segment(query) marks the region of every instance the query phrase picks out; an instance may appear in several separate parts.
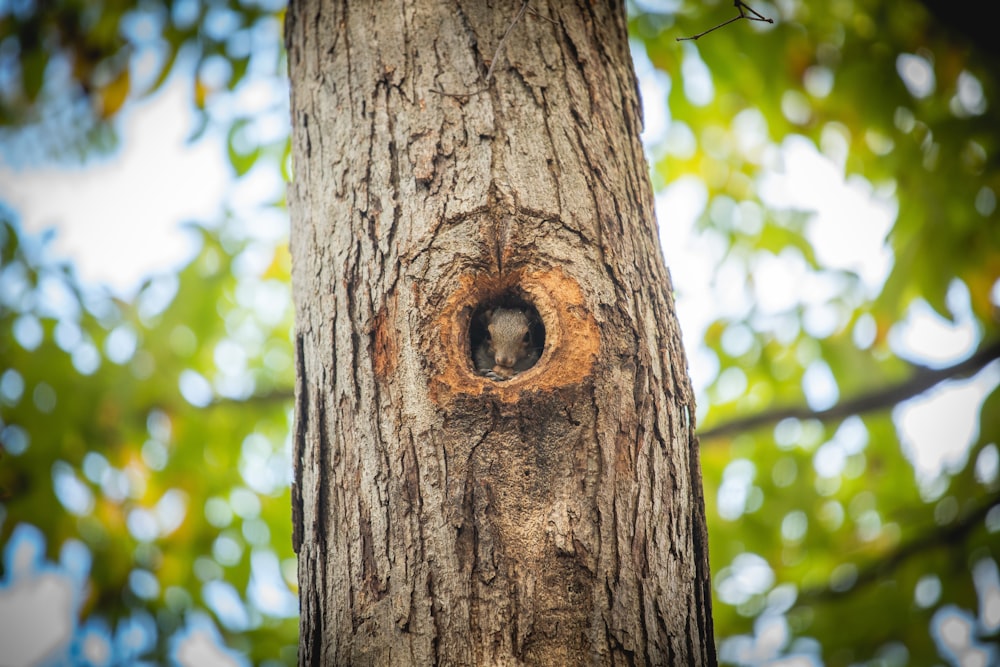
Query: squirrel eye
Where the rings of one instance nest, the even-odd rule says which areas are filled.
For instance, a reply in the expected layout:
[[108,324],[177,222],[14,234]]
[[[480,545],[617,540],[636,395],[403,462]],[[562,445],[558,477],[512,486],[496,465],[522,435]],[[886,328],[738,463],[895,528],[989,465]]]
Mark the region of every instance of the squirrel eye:
[[522,339],[522,342],[527,343],[531,342],[530,341],[530,333],[525,333]]

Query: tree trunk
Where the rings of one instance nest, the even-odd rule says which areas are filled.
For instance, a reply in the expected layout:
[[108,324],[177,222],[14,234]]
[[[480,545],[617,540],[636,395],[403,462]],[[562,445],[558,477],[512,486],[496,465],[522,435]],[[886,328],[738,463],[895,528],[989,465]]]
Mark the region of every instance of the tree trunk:
[[[286,28],[292,89],[294,183],[289,189],[298,365],[295,423],[294,538],[298,556],[301,611],[300,665],[707,665],[715,663],[706,536],[693,403],[668,277],[658,245],[649,179],[639,138],[640,114],[622,4],[535,0],[525,12],[519,0],[291,1]],[[544,327],[544,349],[536,365],[505,382],[478,375],[471,359],[479,310],[509,303],[534,308]]]

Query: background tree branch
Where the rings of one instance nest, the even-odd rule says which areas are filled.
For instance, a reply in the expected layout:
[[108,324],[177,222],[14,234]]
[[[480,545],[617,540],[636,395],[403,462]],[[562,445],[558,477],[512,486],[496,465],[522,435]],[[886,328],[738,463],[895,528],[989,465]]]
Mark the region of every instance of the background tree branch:
[[816,603],[846,596],[870,584],[883,581],[905,562],[930,550],[941,547],[954,547],[965,540],[968,534],[983,521],[989,511],[1000,502],[1000,495],[994,495],[951,523],[926,532],[859,569],[854,583],[849,587],[842,589],[835,589],[828,585],[804,589],[798,595],[798,603]]
[[916,371],[911,377],[901,383],[878,389],[843,401],[825,410],[813,410],[806,407],[793,407],[779,408],[735,419],[716,427],[707,429],[698,434],[701,442],[776,423],[788,418],[817,420],[827,422],[844,418],[848,416],[886,409],[921,394],[945,380],[970,376],[1000,356],[1000,340],[982,347],[967,359],[946,368],[934,369],[915,365]]

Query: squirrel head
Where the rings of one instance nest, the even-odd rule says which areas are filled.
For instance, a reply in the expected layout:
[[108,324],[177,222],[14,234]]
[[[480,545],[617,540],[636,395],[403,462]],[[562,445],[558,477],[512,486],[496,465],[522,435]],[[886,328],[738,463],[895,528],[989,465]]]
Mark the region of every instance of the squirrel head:
[[532,345],[530,328],[531,322],[528,315],[522,309],[497,308],[485,311],[484,317],[489,335],[488,344],[494,356],[496,365],[506,368],[511,368],[519,361],[527,356]]

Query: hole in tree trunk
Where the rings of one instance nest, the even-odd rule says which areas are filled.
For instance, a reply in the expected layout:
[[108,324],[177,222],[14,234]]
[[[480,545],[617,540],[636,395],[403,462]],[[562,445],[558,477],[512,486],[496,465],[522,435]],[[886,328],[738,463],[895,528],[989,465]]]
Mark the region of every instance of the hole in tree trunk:
[[533,367],[540,357],[545,344],[545,328],[537,309],[529,302],[515,293],[508,293],[478,304],[471,316],[468,339],[470,343],[469,353],[475,372],[496,381],[507,380]]

